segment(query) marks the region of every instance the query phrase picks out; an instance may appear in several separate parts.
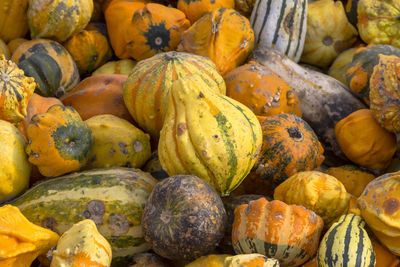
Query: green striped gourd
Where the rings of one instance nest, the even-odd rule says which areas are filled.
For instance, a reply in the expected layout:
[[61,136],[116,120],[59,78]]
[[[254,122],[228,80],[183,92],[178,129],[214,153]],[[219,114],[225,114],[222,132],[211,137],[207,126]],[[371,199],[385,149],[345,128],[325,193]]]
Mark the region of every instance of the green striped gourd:
[[257,0],[251,15],[250,22],[255,34],[255,44],[259,47],[272,47],[278,50],[296,62],[298,62],[301,56],[305,40],[307,23],[307,0],[283,0],[279,1],[273,0]]
[[349,267],[371,267],[375,266],[375,256],[371,241],[364,227],[365,223],[360,216],[353,214],[348,214],[340,217],[339,221],[333,224],[323,238],[321,242],[317,256],[318,267],[334,267],[338,266]]
[[158,54],[148,59],[143,60],[137,63],[128,78],[123,89],[123,95],[125,104],[133,118],[144,131],[150,134],[154,140],[158,140],[163,123],[163,119],[167,105],[167,96],[174,81],[180,78],[195,74],[199,76],[209,87],[218,92],[225,94],[226,89],[224,81],[222,77],[218,72],[214,63],[208,58],[188,53],[180,52],[168,52]]
[[84,219],[92,219],[96,224],[99,231],[108,241],[112,247],[113,265],[123,264],[132,255],[149,250],[150,246],[145,242],[142,231],[141,218],[146,201],[157,181],[149,174],[136,169],[124,168],[111,168],[107,169],[99,169],[70,174],[57,178],[50,179],[38,184],[11,203],[18,207],[25,216],[32,222],[54,231],[61,235],[74,224]]
[[186,174],[191,174],[195,175],[211,184],[221,195],[227,195],[238,186],[250,171],[256,160],[261,147],[262,137],[261,127],[256,117],[249,108],[231,98],[215,92],[204,82],[200,76],[194,75],[177,80],[170,91],[168,99],[168,105],[158,147],[159,158],[163,168],[169,175]]

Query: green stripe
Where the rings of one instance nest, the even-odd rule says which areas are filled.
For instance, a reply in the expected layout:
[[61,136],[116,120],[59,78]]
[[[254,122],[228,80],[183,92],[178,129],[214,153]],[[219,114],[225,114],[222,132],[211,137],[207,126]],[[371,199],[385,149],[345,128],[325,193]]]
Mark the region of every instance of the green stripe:
[[[272,5],[271,0],[268,0],[267,7],[267,9],[265,15],[263,19],[263,21],[260,31],[258,33],[257,42],[259,42],[265,26],[269,15],[270,13],[271,3]],[[263,0],[259,0],[261,1]]]
[[272,43],[272,45],[275,45],[277,41],[279,32],[281,28],[281,25],[285,11],[286,7],[286,0],[283,0],[282,6],[280,12],[280,13],[276,26],[274,36]]
[[305,18],[305,14],[307,9],[307,0],[300,0],[303,1],[302,10],[302,12],[300,22],[300,27],[299,31],[298,40],[296,48],[294,52],[294,58],[296,58],[299,51],[300,44],[302,43],[302,31]]
[[[293,33],[293,28],[298,25],[293,25],[294,19],[297,13],[297,9],[296,11],[298,1],[302,1],[300,0],[294,0],[295,3],[293,9],[293,15],[291,17],[289,24],[290,28],[289,29],[290,33],[289,35],[287,48],[285,53],[287,56],[290,49],[292,43]],[[297,41],[299,41],[298,39]]]

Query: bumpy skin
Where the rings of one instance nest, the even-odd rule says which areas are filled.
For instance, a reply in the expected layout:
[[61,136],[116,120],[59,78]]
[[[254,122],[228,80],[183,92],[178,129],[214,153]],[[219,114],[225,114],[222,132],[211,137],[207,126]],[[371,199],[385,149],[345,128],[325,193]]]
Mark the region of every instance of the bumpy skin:
[[89,22],[93,11],[93,0],[30,0],[27,15],[30,32],[32,39],[43,38],[52,39],[60,42],[64,42],[70,37],[84,29]]
[[398,19],[400,12],[400,2],[391,0],[381,0],[377,1],[373,0],[359,0],[357,7],[358,20],[357,25],[360,36],[364,42],[369,44],[373,43],[378,44],[387,44],[400,47],[400,23]]
[[27,18],[26,12],[28,8],[29,0],[21,0],[17,1],[13,0],[2,0],[0,6],[0,38],[6,42],[8,42],[12,40],[20,37],[24,37],[28,31],[28,27]]
[[37,166],[41,174],[47,177],[55,177],[70,172],[78,170],[86,164],[93,141],[90,129],[86,123],[82,121],[78,113],[71,107],[66,107],[57,104],[50,107],[46,113],[34,115],[27,129],[28,144],[26,148],[26,152],[29,157],[29,162]]
[[192,260],[200,256],[205,255],[213,250],[223,236],[226,223],[226,213],[222,201],[217,193],[209,184],[195,176],[191,175],[179,175],[172,176],[158,183],[154,188],[146,204],[142,217],[143,231],[146,241],[150,243],[154,251],[165,258],[177,260],[179,259]]

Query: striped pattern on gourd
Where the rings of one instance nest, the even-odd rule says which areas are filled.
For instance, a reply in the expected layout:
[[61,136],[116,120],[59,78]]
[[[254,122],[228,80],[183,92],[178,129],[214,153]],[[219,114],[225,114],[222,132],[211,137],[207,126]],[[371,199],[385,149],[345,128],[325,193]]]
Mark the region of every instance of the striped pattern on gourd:
[[283,0],[279,1],[273,0],[257,0],[251,15],[250,22],[255,34],[255,45],[261,47],[272,47],[278,50],[293,60],[298,62],[301,56],[303,50],[305,39],[307,23],[307,0]]
[[348,214],[340,217],[339,221],[332,225],[321,241],[317,257],[318,265],[320,267],[346,266],[371,267],[375,266],[375,256],[371,241],[364,227],[365,223],[360,216],[353,214]]

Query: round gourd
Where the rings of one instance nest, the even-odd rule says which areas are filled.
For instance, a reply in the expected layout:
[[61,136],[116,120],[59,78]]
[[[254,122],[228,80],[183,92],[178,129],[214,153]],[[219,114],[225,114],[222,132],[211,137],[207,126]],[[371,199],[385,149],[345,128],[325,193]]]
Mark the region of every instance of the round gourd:
[[224,94],[226,89],[224,81],[212,61],[207,58],[187,53],[173,52],[167,52],[158,54],[148,59],[139,62],[132,71],[128,79],[124,85],[124,102],[131,115],[141,128],[151,135],[152,139],[158,140],[163,123],[167,107],[167,97],[174,81],[181,78],[196,74],[214,91]]
[[0,151],[0,161],[2,162],[3,166],[0,171],[0,203],[1,203],[14,197],[21,193],[28,187],[30,175],[31,166],[25,153],[25,143],[23,138],[15,126],[10,123],[0,119],[0,147],[2,148]]
[[78,113],[71,107],[66,107],[57,104],[50,107],[46,113],[34,115],[31,120],[27,129],[28,144],[26,148],[26,152],[29,157],[29,162],[37,166],[41,174],[47,177],[55,177],[70,172],[78,170],[86,164],[88,159],[93,140],[90,129],[86,123],[82,121]]
[[304,207],[313,211],[323,219],[325,225],[328,226],[337,218],[346,213],[349,205],[350,197],[342,183],[334,177],[317,171],[308,171],[306,172],[300,172],[292,176],[277,187],[274,192],[274,199],[282,201],[288,204],[302,205]]
[[241,205],[235,209],[235,215],[232,233],[232,241],[236,254],[259,253],[271,258],[277,259],[282,266],[298,266],[310,259],[317,252],[319,239],[324,224],[321,218],[313,212],[301,206],[292,205],[288,205],[283,202],[276,200],[269,202],[264,197],[247,204]]
[[32,39],[45,38],[52,39],[58,42],[64,42],[70,37],[78,33],[84,29],[89,22],[93,11],[93,0],[30,0],[27,12],[27,16],[30,33]]
[[71,228],[64,232],[58,241],[56,249],[52,253],[51,267],[82,266],[94,266],[105,267],[110,266],[112,257],[112,251],[109,242],[99,233],[93,220],[87,219],[74,224]]
[[112,55],[112,50],[109,44],[106,36],[97,31],[88,31],[84,30],[74,35],[63,44],[66,49],[71,55],[76,63],[80,74],[85,74],[90,73],[111,59]]
[[96,115],[109,114],[114,115],[123,119],[127,120],[132,123],[134,122],[127,109],[124,104],[123,95],[123,86],[127,79],[127,75],[111,74],[103,74],[99,75],[90,76],[80,82],[72,91],[60,98],[64,104],[64,105],[73,107],[79,114],[84,121]]
[[242,103],[252,110],[255,115],[262,116],[267,116],[282,113],[293,113],[298,116],[301,116],[300,103],[297,95],[293,89],[288,86],[286,82],[277,75],[273,73],[261,65],[251,63],[240,66],[229,72],[224,78],[227,89],[227,96],[228,96]]
[[358,48],[350,48],[340,53],[333,62],[330,67],[328,71],[328,74],[332,77],[338,80],[347,86],[348,86],[346,78],[346,72],[347,70],[350,66],[353,59],[353,55],[354,55]]
[[107,168],[115,166],[122,167],[139,168],[143,166],[151,155],[150,136],[134,126],[127,121],[113,115],[106,114],[95,116],[85,121],[91,130],[93,138],[93,145],[90,151],[88,162],[84,169]]
[[25,76],[23,71],[13,62],[5,59],[4,55],[0,55],[0,89],[1,87],[0,96],[0,119],[11,122],[16,124],[25,118],[27,114],[26,110],[29,99],[33,93],[36,85],[34,79]]
[[234,8],[235,4],[235,0],[215,0],[211,1],[207,0],[177,0],[177,8],[183,12],[184,12],[186,16],[192,24],[202,17],[205,14],[219,8]]
[[226,222],[226,213],[221,199],[216,191],[206,182],[193,175],[176,175],[163,180],[156,185],[147,201],[142,217],[143,232],[146,241],[150,243],[154,251],[158,254],[166,258],[176,260],[180,259],[193,260],[212,251],[223,236]]
[[260,155],[252,171],[260,179],[270,179],[275,186],[281,183],[289,177],[298,172],[312,170],[320,166],[324,159],[323,153],[324,151],[316,135],[309,125],[305,121],[293,114],[279,114],[266,117],[262,120],[261,125],[263,133],[263,143],[261,149]]
[[220,8],[206,14],[198,20],[188,29],[182,33],[181,42],[178,47],[177,51],[187,52],[210,58],[215,64],[220,74],[224,76],[225,74],[244,63],[253,48],[254,40],[254,33],[247,18],[241,15],[233,9],[229,8]]
[[19,46],[12,56],[12,60],[23,70],[27,76],[33,77],[38,85],[35,92],[43,96],[55,96],[59,97],[73,89],[78,84],[80,79],[78,70],[76,64],[71,56],[66,49],[57,42],[44,39],[26,41]]
[[392,133],[389,132],[379,125],[378,121],[375,120],[373,113],[370,109],[361,109],[352,113],[348,116],[337,123],[335,127],[335,132],[336,138],[344,154],[353,162],[367,168],[374,169],[383,170],[389,166],[392,158],[396,151],[396,136]]
[[168,105],[158,147],[159,156],[162,167],[169,175],[186,174],[191,174],[195,175],[211,184],[222,196],[227,195],[238,186],[250,171],[256,161],[261,146],[262,138],[261,127],[256,117],[247,107],[232,99],[223,95],[215,93],[199,76],[195,75],[176,80],[168,96]]
[[92,75],[103,74],[118,74],[129,75],[132,71],[136,64],[136,62],[130,59],[121,59],[123,60],[114,61],[110,61],[101,66],[92,73]]
[[175,50],[179,43],[181,33],[189,27],[190,23],[183,12],[177,9],[154,3],[144,4],[144,3],[125,1],[113,1],[107,8],[105,12],[106,21],[112,47],[117,57],[121,59],[132,58],[136,60],[142,60],[153,56],[158,53]]
[[0,4],[0,38],[7,42],[13,39],[25,36],[28,31],[27,12],[29,0],[2,0]]

